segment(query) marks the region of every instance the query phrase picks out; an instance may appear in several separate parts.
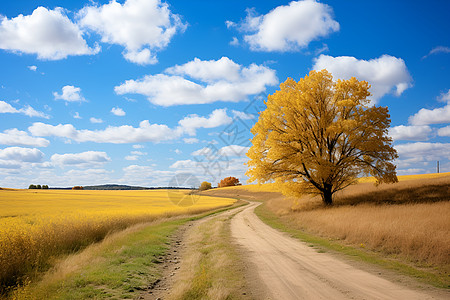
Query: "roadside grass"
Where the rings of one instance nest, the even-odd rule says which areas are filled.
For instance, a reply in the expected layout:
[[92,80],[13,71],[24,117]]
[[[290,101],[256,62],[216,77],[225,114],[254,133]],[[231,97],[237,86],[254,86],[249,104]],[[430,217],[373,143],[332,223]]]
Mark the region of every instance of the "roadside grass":
[[380,266],[384,268],[396,271],[402,274],[410,276],[422,282],[441,288],[450,288],[449,274],[436,272],[407,264],[394,258],[390,258],[380,253],[374,252],[367,249],[359,249],[354,246],[345,245],[341,242],[328,238],[322,237],[308,233],[303,230],[298,229],[291,223],[286,220],[281,218],[269,209],[267,207],[265,202],[254,210],[256,214],[263,222],[274,228],[287,233],[293,237],[311,245],[308,246],[317,248],[319,252],[325,252],[329,250],[344,254],[356,260]]
[[157,266],[160,262],[159,257],[164,256],[169,248],[169,239],[180,225],[228,210],[245,204],[240,202],[229,207],[216,210],[196,216],[186,217],[178,217],[134,225],[122,231],[114,233],[106,237],[103,241],[89,246],[79,253],[68,256],[56,263],[54,267],[43,275],[40,281],[26,284],[15,289],[8,299],[135,299],[146,290],[150,284],[161,277],[161,272]]
[[246,292],[246,282],[244,276],[244,272],[239,264],[239,258],[235,248],[231,243],[230,220],[237,212],[231,215],[221,215],[210,219],[200,224],[190,232],[187,243],[187,249],[179,272],[176,277],[177,283],[172,290],[167,299],[181,299],[185,300],[196,299],[248,299],[249,297]]

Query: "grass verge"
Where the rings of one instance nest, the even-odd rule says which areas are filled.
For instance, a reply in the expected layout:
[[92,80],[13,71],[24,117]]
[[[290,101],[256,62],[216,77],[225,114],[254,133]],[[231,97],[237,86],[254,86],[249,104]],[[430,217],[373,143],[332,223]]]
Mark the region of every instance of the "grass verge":
[[374,252],[370,252],[360,249],[342,244],[336,241],[309,234],[301,230],[294,228],[275,214],[265,207],[265,203],[264,203],[255,209],[256,215],[266,224],[274,228],[287,233],[293,237],[314,245],[320,247],[319,251],[331,250],[344,254],[352,259],[380,266],[384,268],[396,271],[402,274],[410,276],[422,282],[441,288],[450,288],[450,280],[447,274],[438,274],[424,270],[419,269],[415,267],[396,260],[383,257]]
[[179,273],[175,279],[176,283],[167,299],[215,299],[219,300],[226,299],[249,299],[250,296],[247,291],[246,282],[239,256],[231,241],[230,220],[238,212],[216,216],[203,222],[191,230],[188,235],[187,246]]
[[67,257],[59,262],[37,282],[18,287],[12,294],[10,299],[134,299],[153,282],[162,276],[158,267],[159,262],[158,258],[164,255],[169,248],[169,239],[176,229],[187,222],[197,220],[212,215],[243,205],[240,201],[232,206],[195,216],[155,221],[151,223],[139,224],[113,234],[99,243],[90,246],[81,252]]

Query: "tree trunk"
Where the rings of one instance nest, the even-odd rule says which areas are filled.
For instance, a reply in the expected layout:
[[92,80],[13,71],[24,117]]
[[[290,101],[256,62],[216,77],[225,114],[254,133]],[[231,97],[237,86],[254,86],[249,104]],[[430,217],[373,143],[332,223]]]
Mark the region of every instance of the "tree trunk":
[[325,204],[326,205],[328,206],[333,204],[332,201],[332,195],[333,197],[332,190],[332,185],[326,184],[325,183],[324,188],[322,191],[322,199]]

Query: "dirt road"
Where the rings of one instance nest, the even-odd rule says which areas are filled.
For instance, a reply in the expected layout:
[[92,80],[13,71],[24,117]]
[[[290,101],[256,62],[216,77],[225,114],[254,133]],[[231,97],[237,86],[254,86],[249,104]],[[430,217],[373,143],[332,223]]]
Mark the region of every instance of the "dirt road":
[[423,291],[418,291],[403,287],[380,277],[354,267],[326,253],[320,253],[305,244],[286,235],[264,224],[254,213],[254,208],[260,203],[252,203],[231,219],[231,228],[232,236],[243,249],[246,254],[246,259],[250,261],[252,270],[254,270],[256,278],[266,290],[261,292],[265,299],[404,299],[440,299],[441,297],[427,294]]

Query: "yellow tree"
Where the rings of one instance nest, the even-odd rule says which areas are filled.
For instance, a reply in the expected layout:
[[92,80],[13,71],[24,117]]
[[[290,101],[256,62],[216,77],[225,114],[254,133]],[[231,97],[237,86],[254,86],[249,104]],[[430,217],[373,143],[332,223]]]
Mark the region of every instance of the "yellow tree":
[[267,108],[261,113],[257,122],[251,130],[253,134],[252,145],[247,154],[249,158],[247,174],[252,182],[256,180],[261,183],[272,181],[277,182],[284,194],[295,196],[306,194],[320,194],[324,203],[328,206],[332,204],[334,193],[356,182],[359,174],[371,175],[377,179],[377,183],[386,182],[397,182],[395,166],[391,161],[398,157],[396,150],[392,146],[392,139],[387,135],[390,124],[390,117],[387,107],[369,106],[370,86],[366,81],[359,81],[355,78],[333,82],[331,74],[326,70],[312,71],[298,82],[290,78],[280,85],[280,90],[269,96],[266,102]]

